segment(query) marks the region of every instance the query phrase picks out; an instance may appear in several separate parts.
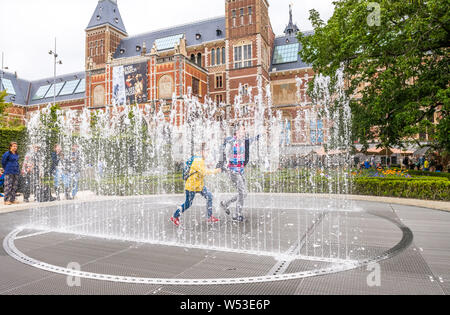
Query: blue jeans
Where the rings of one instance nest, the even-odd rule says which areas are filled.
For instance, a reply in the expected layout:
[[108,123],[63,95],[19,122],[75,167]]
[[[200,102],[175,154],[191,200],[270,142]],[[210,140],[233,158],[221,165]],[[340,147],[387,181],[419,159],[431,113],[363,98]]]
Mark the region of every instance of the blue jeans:
[[62,170],[58,169],[56,169],[54,173],[54,184],[55,190],[57,194],[59,193],[59,189],[61,182],[65,181],[64,180],[63,174]]
[[72,174],[74,173],[70,173],[68,174],[63,174],[63,183],[66,191],[70,191],[68,190],[72,189],[72,197],[74,197],[77,195],[78,189],[78,184],[80,176],[80,174],[78,173]]
[[181,215],[181,213],[183,213],[189,209],[191,207],[196,194],[199,193],[206,199],[207,199],[207,215],[209,219],[212,215],[212,211],[213,199],[212,193],[208,191],[208,190],[205,186],[201,192],[197,192],[187,191],[186,189],[186,199],[185,203],[181,206],[181,212],[178,208],[173,217],[178,219]]

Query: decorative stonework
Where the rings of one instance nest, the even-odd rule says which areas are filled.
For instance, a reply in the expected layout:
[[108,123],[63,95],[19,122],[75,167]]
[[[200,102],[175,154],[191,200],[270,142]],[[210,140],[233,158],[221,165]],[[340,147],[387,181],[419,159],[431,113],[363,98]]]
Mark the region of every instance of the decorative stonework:
[[105,105],[105,90],[103,85],[99,85],[95,87],[93,93],[93,103],[94,107],[100,107]]
[[169,75],[164,75],[159,81],[159,98],[162,99],[168,99],[172,98],[173,90],[174,92],[173,82],[173,78]]

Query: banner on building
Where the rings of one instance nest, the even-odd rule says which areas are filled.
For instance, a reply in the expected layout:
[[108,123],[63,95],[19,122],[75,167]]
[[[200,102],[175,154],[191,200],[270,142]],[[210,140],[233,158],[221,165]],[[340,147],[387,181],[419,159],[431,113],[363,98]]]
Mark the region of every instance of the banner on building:
[[123,66],[113,67],[113,91],[112,102],[113,104],[118,106],[125,105],[126,97],[125,85],[124,76],[124,68]]
[[147,63],[141,63],[139,64],[135,64],[116,67],[113,70],[113,98],[116,102],[117,105],[141,103],[145,103],[148,101],[147,92]]

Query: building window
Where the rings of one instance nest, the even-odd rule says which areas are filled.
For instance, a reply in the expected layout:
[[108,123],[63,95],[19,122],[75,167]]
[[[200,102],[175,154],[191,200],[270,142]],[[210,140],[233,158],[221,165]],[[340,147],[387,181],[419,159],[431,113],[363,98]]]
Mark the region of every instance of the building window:
[[221,60],[220,56],[221,58],[220,49],[219,47],[217,50],[216,58],[217,56],[217,63],[216,61],[217,65],[220,65],[220,58]]
[[249,45],[245,45],[244,48],[244,66],[247,67],[251,67],[252,65],[252,60],[251,62],[252,56],[252,46],[251,44]]
[[196,62],[196,59],[195,54],[191,54],[190,61],[194,63]]
[[240,94],[243,96],[247,96],[248,94],[248,84],[243,85],[241,87]]
[[225,64],[226,58],[226,53],[225,48],[222,48],[222,63]]
[[251,67],[252,65],[252,46],[253,45],[249,44],[248,45],[240,46],[234,48],[234,68],[237,69],[244,67]]
[[215,55],[215,49],[212,49],[211,54],[211,66],[214,66],[215,64],[215,58],[216,60]]
[[216,81],[215,79],[216,86],[214,87],[219,88],[223,88],[223,77],[222,75],[218,75],[217,77],[216,75]]
[[281,145],[290,145],[291,143],[291,122],[290,120],[286,120],[282,122],[281,140],[280,138]]
[[233,23],[233,27],[236,27],[236,10],[233,10],[232,13]]
[[201,67],[202,67],[202,55],[203,54],[199,53],[197,55],[197,65]]
[[234,68],[237,69],[242,68],[242,46],[239,46],[234,48]]
[[216,103],[219,104],[223,103],[223,96],[222,94],[218,94],[217,96],[216,94]]
[[252,7],[248,7],[249,20],[249,24],[252,24],[252,16],[253,12],[252,8],[253,9]]
[[199,93],[200,81],[198,79],[194,78],[192,80],[192,94],[195,95],[199,95]]
[[241,25],[244,25],[244,8],[242,8],[241,7],[240,12]]
[[322,120],[318,120],[316,121],[311,121],[310,128],[310,140],[312,145],[318,145],[323,144],[324,137],[323,130],[323,122]]

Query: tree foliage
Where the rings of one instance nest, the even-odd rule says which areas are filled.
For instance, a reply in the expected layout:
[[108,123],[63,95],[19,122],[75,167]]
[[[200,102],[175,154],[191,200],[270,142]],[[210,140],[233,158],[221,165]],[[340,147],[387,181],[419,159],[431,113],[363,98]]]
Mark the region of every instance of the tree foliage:
[[7,108],[11,106],[11,104],[6,102],[5,99],[5,98],[7,95],[6,91],[0,91],[0,127],[4,126],[6,122],[5,111]]
[[[352,97],[353,133],[355,139],[366,145],[372,140],[378,139],[383,147],[403,146],[405,139],[413,139],[416,134],[426,131],[433,137],[433,143],[437,149],[450,151],[449,88],[450,77],[449,50],[450,6],[448,1],[436,0],[378,1],[378,4],[365,0],[343,0],[334,2],[335,8],[333,16],[325,23],[316,10],[310,10],[310,18],[315,32],[312,36],[298,35],[303,48],[300,54],[303,60],[311,64],[316,72],[332,76],[339,68],[343,67],[346,75],[346,93]],[[436,128],[433,124],[434,117],[438,117],[440,123]]]

